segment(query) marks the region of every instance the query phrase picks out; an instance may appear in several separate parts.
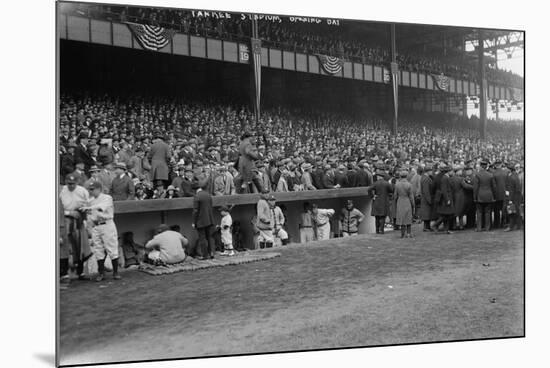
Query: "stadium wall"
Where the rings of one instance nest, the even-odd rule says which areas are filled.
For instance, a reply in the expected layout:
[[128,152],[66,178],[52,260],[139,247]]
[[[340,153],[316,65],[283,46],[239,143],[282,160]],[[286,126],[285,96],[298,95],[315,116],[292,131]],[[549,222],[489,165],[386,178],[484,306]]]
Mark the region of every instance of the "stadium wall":
[[[60,39],[77,41],[143,50],[142,46],[137,41],[126,24],[64,14],[59,14],[57,26],[58,34]],[[220,40],[180,33],[176,33],[169,44],[157,52],[162,53],[208,59],[231,63],[249,64],[250,60],[249,49],[247,43]],[[262,67],[329,76],[323,69],[315,55],[310,55],[267,47],[262,47]],[[337,78],[352,79],[376,83],[384,84],[384,71],[382,67],[348,61],[345,61],[342,70],[330,77]],[[419,89],[438,90],[431,75],[401,70],[399,74],[399,86]],[[448,93],[467,95],[476,95],[479,90],[479,85],[472,81],[449,78]],[[511,100],[513,94],[510,88],[489,83],[488,92],[488,98]],[[522,94],[522,90],[514,89],[516,94]]]

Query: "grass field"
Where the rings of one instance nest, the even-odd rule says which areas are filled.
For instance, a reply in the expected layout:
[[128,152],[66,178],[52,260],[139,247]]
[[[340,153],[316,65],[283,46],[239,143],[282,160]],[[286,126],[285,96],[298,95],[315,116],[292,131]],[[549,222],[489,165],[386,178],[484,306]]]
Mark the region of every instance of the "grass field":
[[61,365],[187,357],[389,344],[521,336],[524,332],[523,232],[457,232],[452,235],[424,233],[415,226],[416,239],[400,239],[396,231],[382,235],[370,235],[276,248],[282,255],[272,260],[154,277],[137,271],[124,272],[122,281],[114,281],[109,277],[102,283],[76,281],[60,293],[60,361]]

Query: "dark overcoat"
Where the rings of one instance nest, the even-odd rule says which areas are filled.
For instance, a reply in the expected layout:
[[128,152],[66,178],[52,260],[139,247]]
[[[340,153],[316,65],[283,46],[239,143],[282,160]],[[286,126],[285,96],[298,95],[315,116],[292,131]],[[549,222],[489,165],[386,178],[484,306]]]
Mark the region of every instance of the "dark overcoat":
[[372,186],[368,187],[368,191],[374,196],[372,204],[371,215],[374,216],[388,216],[390,207],[390,196],[393,192],[393,188],[392,184],[387,181],[382,179],[378,179]]
[[419,216],[423,221],[434,220],[436,216],[433,210],[433,194],[434,190],[432,178],[428,174],[423,174],[421,178],[421,199],[419,212]]
[[169,178],[169,169],[168,164],[170,161],[170,146],[160,139],[151,146],[148,156],[151,166],[150,173],[151,180],[162,180],[167,181]]
[[238,171],[241,176],[244,183],[250,183],[254,177],[257,170],[255,165],[255,161],[259,159],[259,155],[257,151],[255,146],[250,142],[250,138],[246,138],[242,140],[239,148]]
[[[436,197],[437,213],[440,215],[454,215],[455,211],[454,206],[453,194],[450,182],[448,175],[442,175],[439,184],[439,190],[440,194],[439,197]],[[436,191],[438,190],[436,187]]]
[[495,200],[498,201],[502,201],[505,199],[505,195],[507,178],[507,174],[503,169],[499,168],[494,171],[493,175],[495,179]]
[[485,169],[482,169],[474,175],[473,185],[474,197],[474,201],[481,203],[491,203],[495,201],[496,184],[494,176]]
[[394,193],[394,197],[396,202],[396,214],[395,216],[397,225],[412,225],[412,220],[414,204],[414,197],[412,191],[412,184],[405,178],[399,180],[395,185]]
[[455,216],[461,216],[464,214],[465,198],[464,191],[462,187],[463,177],[461,176],[455,175],[450,178],[450,183],[452,191],[453,198],[455,210]]

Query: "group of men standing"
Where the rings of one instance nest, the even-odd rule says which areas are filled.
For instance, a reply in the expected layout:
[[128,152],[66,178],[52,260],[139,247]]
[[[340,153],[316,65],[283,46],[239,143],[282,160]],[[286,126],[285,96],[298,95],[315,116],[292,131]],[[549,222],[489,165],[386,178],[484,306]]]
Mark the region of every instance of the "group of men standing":
[[437,231],[440,225],[444,224],[444,231],[450,234],[453,230],[461,230],[465,228],[473,228],[477,231],[488,231],[492,229],[505,228],[505,231],[520,229],[523,200],[521,182],[517,171],[519,165],[510,162],[505,170],[501,161],[495,162],[489,170],[489,164],[486,160],[482,160],[477,171],[470,165],[452,167],[448,165],[441,165],[437,167],[426,165],[421,178],[421,196],[419,216],[424,221],[424,231]]

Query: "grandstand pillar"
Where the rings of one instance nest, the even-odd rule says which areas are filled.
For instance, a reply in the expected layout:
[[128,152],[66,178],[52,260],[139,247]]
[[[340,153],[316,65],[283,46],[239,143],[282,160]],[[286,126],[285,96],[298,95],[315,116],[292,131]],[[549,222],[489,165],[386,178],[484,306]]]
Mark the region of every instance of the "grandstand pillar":
[[397,136],[398,114],[398,101],[397,88],[398,88],[396,79],[398,74],[397,72],[396,49],[396,38],[395,25],[393,22],[390,26],[390,42],[391,62],[391,66],[392,82],[391,86],[393,98],[393,115],[392,134]]
[[478,45],[479,78],[480,90],[479,97],[480,103],[480,131],[481,139],[486,139],[487,121],[487,90],[485,69],[484,50],[484,35],[482,30],[479,30]]

